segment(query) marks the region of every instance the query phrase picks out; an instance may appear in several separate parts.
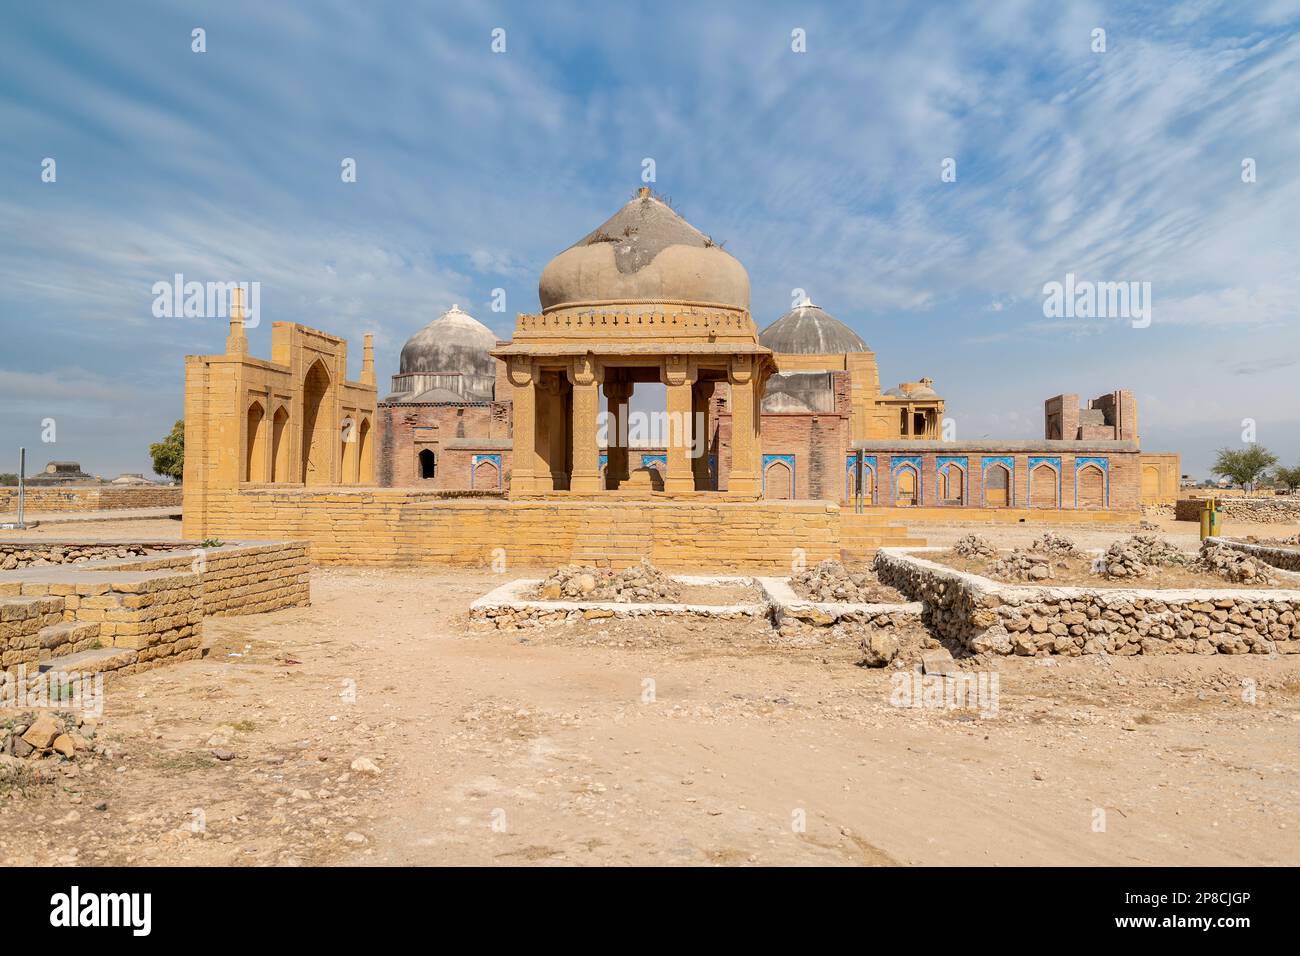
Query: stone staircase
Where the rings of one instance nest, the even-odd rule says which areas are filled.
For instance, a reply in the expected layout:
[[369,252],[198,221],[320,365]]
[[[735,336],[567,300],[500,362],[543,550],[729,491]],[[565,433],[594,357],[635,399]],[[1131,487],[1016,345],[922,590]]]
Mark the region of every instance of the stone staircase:
[[905,525],[892,519],[892,514],[876,510],[867,510],[860,514],[852,512],[850,505],[848,510],[842,510],[840,516],[840,531],[841,559],[844,564],[870,563],[879,549],[883,547],[925,547],[927,543],[925,538],[912,537]]

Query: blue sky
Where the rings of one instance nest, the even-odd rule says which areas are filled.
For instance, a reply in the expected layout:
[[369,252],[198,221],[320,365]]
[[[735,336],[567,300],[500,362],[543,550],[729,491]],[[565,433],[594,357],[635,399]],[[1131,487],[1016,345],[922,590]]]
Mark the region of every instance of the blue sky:
[[[877,353],[884,387],[929,374],[963,437],[1041,437],[1042,399],[1066,391],[1090,397],[1124,386],[1137,393],[1144,448],[1183,452],[1185,471],[1205,475],[1213,448],[1240,442],[1243,418],[1256,421],[1259,440],[1294,464],[1300,453],[1300,0],[1241,3],[755,4],[478,4],[159,2],[7,5],[0,53],[0,472],[25,443],[30,465],[70,458],[97,474],[150,470],[147,449],[180,416],[184,356],[223,350],[223,319],[155,319],[151,286],[180,272],[190,279],[260,281],[262,325],[249,333],[254,354],[269,356],[271,321],[298,321],[349,337],[355,376],[363,331],[376,332],[379,380],[385,385],[405,339],[455,301],[507,338],[516,312],[537,309],[537,275],[549,258],[605,219],[639,187],[643,158],[655,159],[657,190],[747,266],[760,326],[780,316],[797,287],[860,333]],[[1069,273],[1096,281],[1151,281],[1154,309],[1149,328],[1116,319],[1046,319],[1041,288]],[[357,159],[357,183],[341,182],[342,158]],[[506,289],[507,313],[491,312],[492,289]],[[41,444],[41,422],[55,419],[57,443]],[[57,182],[41,182],[43,158],[57,160]],[[206,30],[207,53],[191,52],[193,28]],[[506,53],[491,52],[491,30],[506,30]],[[1242,183],[1242,159],[1255,160],[1257,182]],[[805,30],[807,53],[791,51],[793,29]],[[956,159],[956,182],[939,179],[946,157]],[[1106,52],[1092,52],[1094,28],[1106,30]]]

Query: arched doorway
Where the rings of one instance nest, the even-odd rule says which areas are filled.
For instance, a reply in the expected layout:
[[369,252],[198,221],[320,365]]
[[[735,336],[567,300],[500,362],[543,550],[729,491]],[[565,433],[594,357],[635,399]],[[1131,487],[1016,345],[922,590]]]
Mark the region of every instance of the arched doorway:
[[1036,508],[1058,508],[1059,500],[1058,492],[1059,484],[1058,472],[1052,467],[1044,462],[1035,466],[1030,472],[1029,478],[1030,486],[1030,506]]
[[905,507],[912,507],[918,505],[919,495],[919,476],[915,468],[909,464],[899,468],[895,475],[896,490],[895,497],[895,505]]
[[285,407],[281,406],[276,411],[272,425],[272,471],[271,478],[272,482],[282,482],[290,480],[289,467],[289,438],[288,434],[289,414]]
[[1160,471],[1155,465],[1147,465],[1142,468],[1141,488],[1142,502],[1147,503],[1157,502],[1160,498]]
[[471,481],[471,488],[477,490],[492,490],[500,487],[500,472],[494,460],[482,460],[474,468]]
[[254,402],[248,407],[247,415],[246,452],[244,474],[244,481],[257,482],[266,481],[267,428],[265,412],[261,402]]
[[373,471],[373,461],[370,451],[370,418],[363,418],[359,427],[357,446],[358,450],[358,482],[364,484],[373,484],[374,480]]
[[770,462],[764,474],[764,497],[768,499],[781,500],[788,500],[794,498],[793,483],[793,474],[789,466],[784,460]]
[[1010,492],[1011,478],[1010,470],[1003,464],[995,463],[987,468],[984,475],[984,501],[986,507],[1008,507],[1011,502]]
[[960,465],[950,463],[945,465],[939,470],[938,477],[939,503],[943,505],[958,506],[964,504],[965,475]]
[[437,465],[435,453],[431,450],[426,448],[420,451],[418,455],[419,477],[423,480],[428,480],[436,477],[436,465]]
[[1076,505],[1080,509],[1097,510],[1104,509],[1106,505],[1105,497],[1105,474],[1099,466],[1090,463],[1081,468],[1076,474],[1078,500]]
[[330,380],[323,362],[319,360],[313,364],[305,377],[303,391],[303,420],[301,473],[303,483],[307,485],[322,485],[331,482],[331,454],[333,429],[328,426],[329,409],[323,405],[329,390]]

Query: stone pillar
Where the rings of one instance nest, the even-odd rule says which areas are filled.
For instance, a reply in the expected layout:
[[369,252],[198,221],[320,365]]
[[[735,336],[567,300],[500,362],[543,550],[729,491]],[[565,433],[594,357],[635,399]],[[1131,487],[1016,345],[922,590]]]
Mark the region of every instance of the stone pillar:
[[684,357],[670,356],[661,368],[661,379],[666,386],[668,422],[666,441],[666,474],[664,480],[664,491],[672,493],[690,492],[696,488],[691,458],[694,400],[694,385],[698,373]]
[[377,385],[374,365],[374,353],[373,349],[374,341],[373,333],[365,333],[363,341],[363,358],[360,381],[363,385]]
[[249,350],[249,345],[245,330],[243,298],[243,289],[238,287],[232,290],[229,306],[229,328],[226,343],[226,354],[233,355],[247,354]]
[[693,400],[692,427],[699,430],[696,440],[699,444],[699,455],[691,459],[695,490],[700,491],[713,490],[713,485],[709,465],[710,452],[709,441],[711,432],[709,412],[712,400],[714,382],[710,381],[696,381],[693,390]]
[[610,490],[616,490],[621,482],[628,480],[630,475],[628,450],[626,442],[628,403],[633,385],[629,382],[606,380],[603,386],[608,406],[608,427],[606,444],[607,454],[606,479],[605,487]]
[[592,357],[588,355],[574,359],[568,371],[569,379],[573,386],[572,397],[572,419],[571,432],[573,468],[570,478],[570,491],[581,494],[594,494],[600,490],[599,454],[597,440],[597,423],[599,407],[599,371]]
[[746,356],[733,356],[729,369],[729,381],[731,389],[732,423],[732,458],[728,484],[728,493],[760,497],[762,488],[760,425],[758,411],[760,383],[754,369],[754,358]]
[[534,494],[538,491],[535,475],[536,417],[536,399],[533,366],[527,358],[512,357],[508,362],[507,374],[512,388],[513,432],[513,460],[510,490],[511,497]]

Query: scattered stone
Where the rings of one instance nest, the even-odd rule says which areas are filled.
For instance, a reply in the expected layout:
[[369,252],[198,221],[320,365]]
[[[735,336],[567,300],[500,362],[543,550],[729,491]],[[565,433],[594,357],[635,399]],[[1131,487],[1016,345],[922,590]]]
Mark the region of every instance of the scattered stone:
[[344,835],[344,841],[350,845],[359,846],[367,844],[369,840],[362,834],[355,831],[351,831]]
[[210,751],[213,757],[220,761],[224,762],[233,760],[235,757],[235,753],[231,750],[220,748],[215,748]]
[[873,631],[862,640],[862,649],[864,653],[864,665],[870,667],[885,667],[898,656],[900,645],[898,638],[894,634],[883,631]]
[[53,750],[63,756],[70,759],[74,757],[76,749],[75,745],[71,736],[65,733],[61,733],[55,738],[52,743]]
[[46,713],[39,715],[23,735],[22,739],[35,749],[42,750],[49,748],[55,738],[63,732],[63,724],[54,715]]
[[1021,581],[1042,581],[1053,577],[1051,560],[1048,554],[1015,549],[998,559],[990,568],[990,575],[1004,580]]
[[945,676],[955,676],[961,672],[950,652],[945,647],[923,651],[920,656],[923,673],[927,674]]
[[383,772],[380,767],[367,757],[360,757],[353,760],[350,767],[352,772],[368,774],[369,775],[379,775]]

